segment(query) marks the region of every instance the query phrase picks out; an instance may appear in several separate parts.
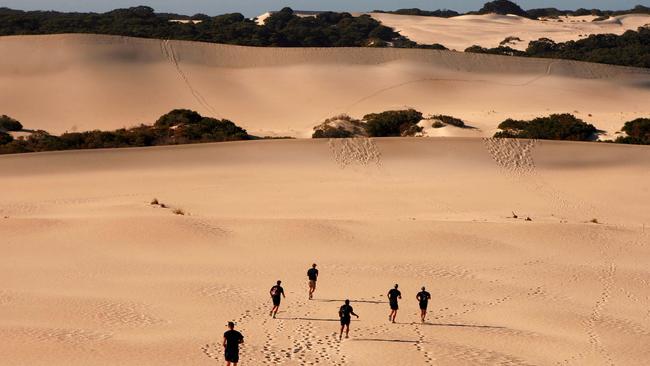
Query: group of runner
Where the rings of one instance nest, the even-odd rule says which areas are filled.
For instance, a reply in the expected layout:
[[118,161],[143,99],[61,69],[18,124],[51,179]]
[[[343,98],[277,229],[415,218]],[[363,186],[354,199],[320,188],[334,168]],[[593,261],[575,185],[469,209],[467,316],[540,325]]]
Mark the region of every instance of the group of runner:
[[[236,366],[239,360],[239,345],[244,342],[244,338],[242,334],[234,329],[235,324],[229,321],[227,325],[229,330],[224,333],[223,344],[227,366],[231,365]],[[339,340],[341,340],[345,331],[345,338],[349,338],[349,329],[352,316],[359,317],[354,311],[349,299],[346,299],[343,305],[339,308],[340,328]],[[399,290],[399,285],[395,284],[393,288],[388,291],[387,295],[390,308],[389,321],[394,323],[399,309],[399,302],[402,298],[402,294]],[[278,280],[269,292],[273,304],[269,316],[276,318],[282,298],[286,298],[284,290],[281,285],[282,281]],[[420,292],[415,296],[419,304],[421,321],[423,324],[426,318],[428,303],[431,298],[430,294],[423,285]],[[311,300],[316,289],[319,272],[315,263],[311,267],[307,272],[308,282],[308,298]]]

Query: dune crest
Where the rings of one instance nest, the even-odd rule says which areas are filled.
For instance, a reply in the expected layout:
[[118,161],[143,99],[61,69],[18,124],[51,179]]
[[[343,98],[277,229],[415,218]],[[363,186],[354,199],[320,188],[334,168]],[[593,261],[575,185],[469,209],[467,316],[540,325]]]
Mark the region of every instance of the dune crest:
[[[471,136],[492,136],[499,122],[507,118],[527,119],[552,113],[571,113],[611,133],[621,128],[623,122],[650,114],[646,101],[650,99],[650,70],[556,60],[519,58],[426,50],[354,48],[318,49],[290,49],[256,48],[189,42],[92,35],[6,36],[0,39],[0,51],[4,56],[0,61],[0,111],[21,120],[26,128],[43,129],[52,133],[98,129],[112,129],[153,122],[156,117],[174,108],[192,108],[205,115],[230,119],[255,135],[309,137],[313,127],[342,112],[358,118],[367,113],[410,107],[416,108],[425,114],[445,114],[461,118],[477,128]],[[468,132],[449,129],[448,135],[467,136]]]

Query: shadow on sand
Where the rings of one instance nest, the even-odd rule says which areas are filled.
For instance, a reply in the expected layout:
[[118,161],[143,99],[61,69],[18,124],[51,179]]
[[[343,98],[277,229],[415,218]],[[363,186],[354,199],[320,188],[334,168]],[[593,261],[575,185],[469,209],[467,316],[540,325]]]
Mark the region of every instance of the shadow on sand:
[[420,324],[425,326],[446,327],[459,327],[476,328],[497,329],[504,329],[507,327],[497,326],[481,325],[463,324],[441,323],[433,323],[426,322]]
[[411,340],[393,339],[389,339],[369,338],[352,338],[353,341],[358,341],[377,342],[381,342],[402,343],[411,343],[415,344],[420,343],[427,343],[419,340]]
[[[388,302],[389,301],[371,300],[358,300],[350,299],[351,304],[356,303],[361,303],[380,304],[387,304]],[[344,299],[313,299],[310,301],[323,302],[338,302],[342,303],[346,300]]]
[[330,322],[338,322],[341,320],[339,319],[316,318],[296,317],[276,317],[276,319],[283,320],[307,321],[311,321]]

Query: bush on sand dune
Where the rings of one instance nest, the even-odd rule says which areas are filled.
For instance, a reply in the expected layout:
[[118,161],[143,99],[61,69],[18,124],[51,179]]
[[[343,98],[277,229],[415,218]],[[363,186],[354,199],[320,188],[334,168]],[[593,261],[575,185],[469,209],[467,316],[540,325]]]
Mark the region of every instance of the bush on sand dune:
[[407,136],[412,136],[423,129],[417,125],[423,118],[421,113],[413,109],[407,110],[398,110],[379,113],[368,114],[363,118],[366,122],[366,130],[369,136],[374,137]]
[[529,121],[509,119],[499,124],[498,128],[502,130],[496,133],[494,137],[511,138],[545,139],[552,140],[592,141],[596,139],[599,132],[595,127],[570,114],[554,114],[547,117],[540,117]]
[[365,128],[365,125],[362,121],[354,119],[347,115],[343,114],[325,120],[322,124],[314,127],[314,132],[311,138],[340,138],[363,137],[367,137],[368,135]]
[[616,141],[618,143],[635,144],[650,145],[650,118],[639,118],[632,121],[626,122],[622,130],[627,136],[622,136],[617,138]]
[[6,115],[1,115],[0,118],[0,132],[19,131],[23,129],[23,125],[18,121],[17,120]]

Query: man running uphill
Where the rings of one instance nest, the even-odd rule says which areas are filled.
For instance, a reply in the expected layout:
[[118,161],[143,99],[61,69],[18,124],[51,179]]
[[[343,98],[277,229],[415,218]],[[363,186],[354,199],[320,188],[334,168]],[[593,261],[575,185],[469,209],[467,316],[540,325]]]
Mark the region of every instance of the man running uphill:
[[281,302],[281,298],[284,297],[286,298],[283,288],[281,286],[281,282],[282,281],[278,280],[276,285],[271,288],[270,291],[270,295],[272,299],[273,305],[273,307],[270,312],[270,317],[271,315],[274,319],[276,316]]
[[340,307],[339,312],[341,327],[339,340],[341,340],[345,328],[346,338],[350,337],[349,336],[349,327],[351,320],[351,316],[353,315],[358,318],[360,317],[356,314],[355,314],[351,305],[350,304],[350,300],[345,300],[345,304]]
[[316,288],[316,284],[319,272],[316,268],[317,265],[314,263],[311,268],[307,271],[307,274],[309,282],[309,297],[310,301],[313,297],[313,294]]
[[416,299],[418,300],[420,309],[421,311],[421,322],[424,323],[425,321],[426,316],[427,312],[428,302],[431,298],[431,297],[430,293],[426,291],[424,286],[420,289],[423,290],[416,295]]
[[390,290],[389,291],[387,295],[388,297],[391,310],[391,312],[389,316],[389,321],[392,321],[392,323],[395,323],[395,319],[399,308],[398,303],[398,299],[402,299],[401,293],[398,289],[398,284],[395,284],[394,288]]
[[228,366],[232,365],[235,366],[238,364],[239,358],[239,345],[243,343],[244,339],[243,335],[239,332],[234,330],[235,323],[231,322],[228,322],[228,326],[229,330],[224,333],[223,342],[226,364]]

